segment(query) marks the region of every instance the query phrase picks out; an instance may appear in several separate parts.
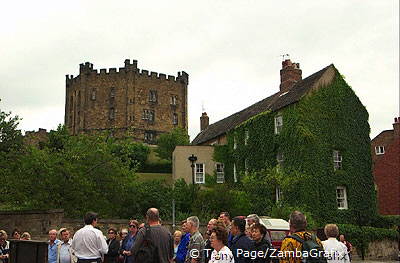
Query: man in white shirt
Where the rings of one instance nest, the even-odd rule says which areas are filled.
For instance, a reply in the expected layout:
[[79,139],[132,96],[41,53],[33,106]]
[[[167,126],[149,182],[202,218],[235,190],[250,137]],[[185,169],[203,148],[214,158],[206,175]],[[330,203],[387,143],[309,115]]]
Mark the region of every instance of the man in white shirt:
[[101,263],[102,258],[104,254],[108,253],[108,246],[104,237],[101,231],[95,228],[97,225],[97,214],[93,212],[88,212],[85,216],[84,220],[85,226],[77,231],[74,236],[71,247],[73,250],[75,255],[78,259],[77,263]]

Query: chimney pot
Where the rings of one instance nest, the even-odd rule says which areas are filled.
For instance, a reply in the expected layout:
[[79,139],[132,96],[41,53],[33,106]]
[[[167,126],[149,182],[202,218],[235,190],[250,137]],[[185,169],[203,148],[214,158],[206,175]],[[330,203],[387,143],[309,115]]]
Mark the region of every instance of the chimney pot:
[[200,118],[200,127],[201,131],[205,130],[209,125],[209,117],[208,117],[206,112],[203,112],[201,117]]
[[280,71],[281,81],[280,85],[280,89],[281,93],[289,91],[298,81],[302,80],[302,71],[300,68],[300,64],[298,63],[292,63],[290,59],[285,59],[287,60],[282,61],[282,68]]

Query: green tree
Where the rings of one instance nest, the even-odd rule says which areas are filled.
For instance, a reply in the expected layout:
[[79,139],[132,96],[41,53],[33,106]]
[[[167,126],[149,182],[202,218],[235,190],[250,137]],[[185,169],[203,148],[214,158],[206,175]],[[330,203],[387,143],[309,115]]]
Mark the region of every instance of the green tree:
[[190,144],[189,135],[188,135],[186,130],[182,128],[176,128],[171,131],[171,132],[163,134],[160,135],[158,141],[157,140],[158,147],[155,151],[160,158],[165,159],[171,161],[172,159],[172,154],[174,150],[177,145],[188,145]]
[[21,119],[17,116],[12,116],[11,112],[5,112],[0,109],[0,153],[8,153],[12,151],[21,149],[23,141],[23,138],[20,130],[17,130],[17,127]]

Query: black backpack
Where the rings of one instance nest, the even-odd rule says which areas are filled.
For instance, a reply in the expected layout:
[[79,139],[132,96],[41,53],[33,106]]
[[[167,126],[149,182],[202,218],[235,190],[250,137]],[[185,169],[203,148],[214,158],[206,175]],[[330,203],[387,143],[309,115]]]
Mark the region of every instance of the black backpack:
[[302,244],[302,254],[305,255],[311,255],[308,257],[303,257],[301,262],[308,263],[327,263],[327,260],[324,254],[324,249],[317,243],[315,234],[311,234],[311,239],[305,238],[307,239],[302,239],[302,238],[296,235],[291,235],[287,237],[292,238],[294,239]]
[[159,261],[158,250],[151,240],[151,229],[149,225],[145,225],[145,233],[143,241],[141,246],[138,251],[135,255],[134,260],[134,262],[147,263],[158,263]]

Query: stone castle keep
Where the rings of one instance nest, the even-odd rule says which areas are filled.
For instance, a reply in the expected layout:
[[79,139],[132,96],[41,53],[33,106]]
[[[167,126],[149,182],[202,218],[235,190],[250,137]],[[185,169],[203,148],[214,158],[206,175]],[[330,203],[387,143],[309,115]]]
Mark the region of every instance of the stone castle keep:
[[65,125],[73,135],[98,131],[112,131],[114,136],[123,137],[130,137],[138,141],[154,144],[158,135],[169,131],[176,127],[188,128],[187,97],[188,74],[182,70],[176,77],[137,68],[137,61],[126,59],[124,67],[118,69],[114,68],[97,70],[93,68],[93,64],[87,62],[80,65],[78,76],[66,75]]

